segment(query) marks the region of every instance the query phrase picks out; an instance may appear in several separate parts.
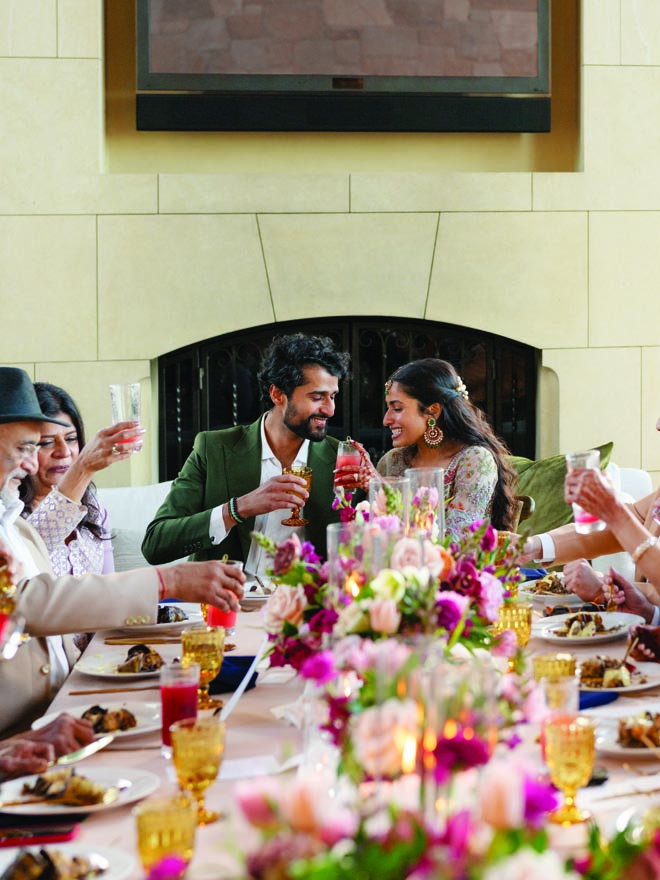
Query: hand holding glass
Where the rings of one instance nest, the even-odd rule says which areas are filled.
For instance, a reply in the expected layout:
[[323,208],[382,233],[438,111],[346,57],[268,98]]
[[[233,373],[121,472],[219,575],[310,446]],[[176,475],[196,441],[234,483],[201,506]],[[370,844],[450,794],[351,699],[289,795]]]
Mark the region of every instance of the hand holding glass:
[[[213,627],[223,627],[228,635],[232,635],[235,631],[237,611],[223,611],[215,606],[201,603],[201,610],[205,623]],[[239,571],[243,571],[243,562],[239,560],[229,560],[224,558],[221,560],[224,565],[234,567]]]
[[182,663],[184,667],[194,664],[199,666],[198,708],[202,710],[221,707],[223,701],[214,699],[209,696],[209,687],[210,683],[220,671],[223,662],[225,629],[203,625],[198,625],[184,629],[182,635],[182,642],[183,654]]
[[[570,453],[566,455],[567,473],[572,473],[577,470],[587,469],[596,471],[600,466],[600,452],[596,450],[589,450],[585,452]],[[587,512],[577,503],[572,504],[576,532],[580,534],[587,534],[603,530],[606,526],[606,522]]]
[[[113,423],[128,421],[141,422],[141,388],[140,383],[125,383],[123,384],[110,384],[110,391]],[[142,449],[142,431],[135,436],[117,442],[119,444],[126,444],[126,451],[137,452]]]
[[[294,466],[287,468],[283,468],[282,473],[292,475],[303,478],[306,482],[306,486],[308,493],[311,489],[312,479],[312,468],[307,466]],[[289,517],[282,521],[282,525],[293,526],[302,526],[307,525],[309,521],[307,519],[301,518],[300,514],[302,505],[299,507],[295,507]]]
[[220,813],[207,810],[204,805],[204,793],[217,777],[224,750],[225,725],[215,718],[185,720],[177,722],[171,726],[171,734],[173,750],[173,762],[181,789],[192,793],[198,803],[197,820],[199,825],[209,824],[220,818]]
[[[357,475],[361,464],[361,458],[360,453],[356,446],[349,440],[339,442],[337,455],[336,466],[338,470],[343,467],[350,467]],[[344,481],[347,477],[346,473],[340,472],[334,474],[334,486],[343,485]],[[351,480],[347,480],[347,482],[356,482],[354,475]]]

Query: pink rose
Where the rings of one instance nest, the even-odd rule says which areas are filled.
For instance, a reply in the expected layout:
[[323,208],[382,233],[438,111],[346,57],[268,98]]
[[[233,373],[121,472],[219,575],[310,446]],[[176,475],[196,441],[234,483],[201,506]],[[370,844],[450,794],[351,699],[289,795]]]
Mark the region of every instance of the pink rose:
[[396,542],[393,548],[391,556],[391,568],[400,571],[407,567],[413,567],[417,568],[421,566],[423,561],[422,546],[419,540],[412,538],[402,538]]
[[366,710],[354,719],[353,741],[356,757],[366,773],[374,777],[396,777],[402,772],[403,749],[410,736],[417,738],[417,706],[413,700],[402,701],[391,699],[379,706],[375,706]]
[[285,620],[296,627],[302,622],[304,612],[307,607],[307,602],[304,589],[301,585],[294,587],[282,585],[269,597],[264,610],[264,619],[265,627],[268,632],[277,633],[281,632]]
[[371,628],[376,632],[386,634],[393,634],[397,632],[401,619],[401,615],[394,600],[390,599],[375,599],[370,604],[368,608]]
[[239,782],[234,790],[236,799],[241,810],[246,818],[253,826],[264,829],[275,828],[278,823],[278,803],[282,794],[282,788],[279,781],[271,777],[266,777],[248,782]]
[[282,804],[282,812],[294,832],[300,832],[320,837],[327,845],[332,845],[344,837],[352,837],[357,829],[358,817],[356,812],[347,808],[329,794],[327,780],[323,778],[306,777],[288,781]]
[[444,580],[452,569],[454,565],[454,560],[452,555],[445,548],[430,541],[425,540],[423,544],[423,565],[428,568],[432,576],[436,577],[440,580]]

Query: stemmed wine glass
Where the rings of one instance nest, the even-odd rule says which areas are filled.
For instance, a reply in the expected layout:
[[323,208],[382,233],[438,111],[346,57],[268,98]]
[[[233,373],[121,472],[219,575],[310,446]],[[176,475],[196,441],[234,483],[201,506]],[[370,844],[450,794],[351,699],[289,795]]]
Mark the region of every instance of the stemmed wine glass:
[[216,821],[222,816],[219,812],[207,810],[204,805],[204,792],[217,778],[224,751],[225,725],[217,719],[213,717],[202,719],[185,719],[174,723],[170,729],[173,753],[173,762],[181,789],[192,793],[197,802],[197,825],[205,825]]
[[198,710],[222,707],[222,701],[209,697],[209,684],[219,673],[223,662],[225,633],[225,628],[200,625],[185,628],[182,633],[183,665],[199,664],[200,672],[198,695]]
[[[312,468],[307,466],[302,466],[294,465],[287,468],[283,468],[282,473],[301,477],[305,480],[307,491],[310,492],[312,481]],[[307,525],[309,521],[300,516],[301,506],[293,508],[291,515],[280,523],[289,526],[302,526]]]
[[[509,602],[501,606],[497,622],[493,625],[493,632],[499,633],[505,630],[512,630],[516,637],[518,648],[523,649],[528,643],[531,635],[532,613],[532,608],[529,603],[519,602]],[[508,671],[513,672],[516,668],[515,658],[511,657],[508,662]]]
[[595,758],[595,729],[593,721],[584,717],[564,718],[549,718],[545,724],[545,755],[552,783],[563,791],[565,800],[564,804],[548,815],[549,820],[557,824],[568,826],[586,821],[589,817],[589,813],[578,808],[575,802],[576,795],[579,788],[586,786],[591,776]]

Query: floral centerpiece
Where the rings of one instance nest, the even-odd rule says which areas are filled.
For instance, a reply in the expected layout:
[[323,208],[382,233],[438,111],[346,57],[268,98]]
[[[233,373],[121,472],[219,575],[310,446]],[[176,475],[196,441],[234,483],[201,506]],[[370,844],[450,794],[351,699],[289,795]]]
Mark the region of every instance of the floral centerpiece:
[[289,664],[298,670],[319,652],[328,636],[341,637],[352,634],[373,639],[396,635],[431,634],[444,640],[448,650],[459,642],[471,648],[499,646],[506,653],[516,649],[506,632],[497,640],[489,630],[518,575],[513,552],[499,553],[496,531],[486,522],[477,522],[461,543],[436,544],[425,538],[393,537],[389,565],[373,574],[363,569],[364,546],[354,541],[355,531],[346,540],[339,558],[346,577],[340,582],[329,578],[328,563],[322,564],[310,543],[301,544],[295,535],[278,547],[262,535],[254,536],[272,556],[271,578],[279,587],[266,604],[264,618],[270,646],[270,661],[273,666]]
[[376,810],[356,801],[349,792],[329,793],[326,785],[313,778],[286,780],[267,778],[238,784],[235,797],[245,819],[258,831],[259,840],[245,856],[245,876],[254,880],[354,880],[367,877],[382,880],[537,880],[650,880],[657,877],[660,863],[660,838],[657,815],[648,817],[640,834],[639,823],[631,823],[607,842],[597,825],[592,825],[583,855],[564,858],[552,849],[544,828],[548,813],[557,803],[553,789],[536,775],[534,769],[516,756],[496,757],[480,776],[478,802],[470,808],[460,808],[440,824],[406,803],[392,799],[386,807]]

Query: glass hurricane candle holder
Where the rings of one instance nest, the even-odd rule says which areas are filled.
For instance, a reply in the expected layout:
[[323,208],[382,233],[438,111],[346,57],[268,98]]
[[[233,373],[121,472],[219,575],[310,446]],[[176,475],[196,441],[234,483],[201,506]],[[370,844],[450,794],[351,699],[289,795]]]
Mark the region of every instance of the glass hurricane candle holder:
[[444,536],[444,468],[411,468],[405,470],[405,475],[410,481],[410,500],[408,530],[424,533],[427,537],[435,539]]

